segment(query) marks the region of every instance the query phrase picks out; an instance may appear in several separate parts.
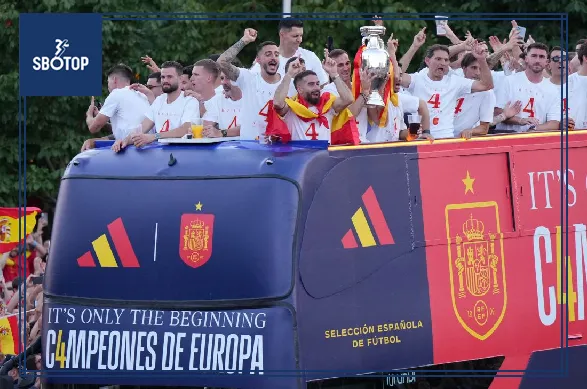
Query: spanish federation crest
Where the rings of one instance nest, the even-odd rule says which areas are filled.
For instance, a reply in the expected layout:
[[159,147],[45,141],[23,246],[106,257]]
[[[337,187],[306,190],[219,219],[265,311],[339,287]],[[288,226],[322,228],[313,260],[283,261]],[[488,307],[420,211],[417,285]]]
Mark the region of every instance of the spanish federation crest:
[[179,250],[181,259],[189,266],[195,268],[202,266],[209,260],[212,254],[214,214],[183,214],[181,219],[180,236],[180,245]]
[[498,207],[497,202],[486,202],[482,203],[454,204],[446,206],[446,221],[448,244],[448,251],[452,299],[454,310],[458,320],[467,332],[481,340],[487,339],[498,327],[501,323],[505,314],[507,302],[505,268],[503,249],[503,239],[500,231]]

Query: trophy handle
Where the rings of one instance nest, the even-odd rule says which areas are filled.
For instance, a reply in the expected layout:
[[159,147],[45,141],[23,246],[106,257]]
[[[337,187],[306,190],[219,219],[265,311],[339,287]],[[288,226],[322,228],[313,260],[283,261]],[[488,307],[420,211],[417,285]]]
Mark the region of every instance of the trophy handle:
[[363,37],[366,37],[372,35],[385,35],[386,29],[384,26],[365,26],[360,28],[360,31]]

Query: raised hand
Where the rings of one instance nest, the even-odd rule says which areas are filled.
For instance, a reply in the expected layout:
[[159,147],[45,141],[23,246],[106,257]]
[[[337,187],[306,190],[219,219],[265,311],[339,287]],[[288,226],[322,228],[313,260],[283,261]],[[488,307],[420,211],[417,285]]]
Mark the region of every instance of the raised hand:
[[[302,71],[302,66],[300,62],[299,57],[292,61],[289,65],[287,74],[292,78],[293,78]],[[333,60],[328,57],[325,58],[329,59],[333,61]],[[326,48],[325,51],[327,51]]]
[[[323,68],[331,78],[335,76],[338,75],[337,65],[335,60],[329,57],[328,57],[324,59],[323,64]],[[290,63],[290,67],[291,69],[291,65]]]
[[426,39],[426,32],[425,34],[426,27],[425,27],[419,31],[414,37],[413,44],[416,48],[419,48],[425,43]]
[[387,42],[387,46],[388,52],[390,56],[396,54],[399,43],[398,39],[393,39],[393,33],[392,33],[389,38]]
[[251,28],[246,28],[248,29],[245,29],[242,40],[247,44],[251,43],[255,41],[257,37],[257,31]]
[[146,55],[142,57],[141,58],[142,62],[147,65],[147,68],[152,72],[159,72],[160,70],[158,66],[155,62],[150,56]]

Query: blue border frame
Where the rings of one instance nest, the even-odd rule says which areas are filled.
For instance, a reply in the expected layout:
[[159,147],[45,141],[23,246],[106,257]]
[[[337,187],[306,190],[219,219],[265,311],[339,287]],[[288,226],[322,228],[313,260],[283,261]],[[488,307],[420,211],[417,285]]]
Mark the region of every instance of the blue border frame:
[[[227,21],[232,20],[281,20],[285,14],[304,20],[321,20],[340,21],[359,20],[372,21],[364,16],[373,14],[372,12],[358,13],[327,12],[309,13],[221,13],[215,12],[197,13],[191,12],[161,13],[139,12],[108,12],[101,14],[103,21],[131,21],[176,20],[182,21],[205,20]],[[462,375],[441,374],[458,372],[491,373],[496,377],[556,378],[565,377],[569,375],[568,337],[564,342],[563,318],[566,318],[566,333],[568,333],[568,305],[564,304],[566,308],[566,315],[561,311],[561,348],[567,350],[562,353],[561,364],[562,370],[540,370],[536,373],[560,373],[531,375],[532,370],[395,370],[392,374],[414,373],[415,377],[464,378],[478,378],[489,377],[485,374],[481,375],[468,374]],[[561,31],[560,47],[568,53],[568,13],[480,13],[442,12],[450,21],[468,21],[472,20],[485,21],[560,21]],[[565,128],[561,133],[561,172],[565,172],[565,185],[561,185],[561,226],[565,226],[565,243],[561,248],[561,258],[566,258],[561,263],[561,280],[567,279],[564,291],[560,291],[560,298],[568,289],[568,277],[564,269],[568,259],[565,255],[568,251],[568,203],[567,199],[568,189],[568,118],[567,116]],[[26,96],[21,96],[19,88],[19,110],[18,115],[19,133],[19,230],[20,228],[21,207],[26,210]],[[271,373],[265,377],[298,377],[312,373],[344,373],[339,378],[386,378],[393,374],[378,375],[363,371],[312,370],[282,371],[289,374],[275,375]],[[436,13],[376,13],[383,20],[398,20],[413,21],[417,20],[434,21]],[[223,376],[220,374],[194,374],[194,372],[175,372],[174,375],[207,376]],[[68,377],[77,376],[76,370],[68,370],[71,374],[55,374],[52,369],[50,374],[54,377]],[[24,252],[19,258],[19,264],[26,275],[26,260]],[[104,377],[104,374],[97,375],[87,374],[87,370],[79,370],[79,375],[86,377]],[[111,377],[134,377],[136,374],[116,374],[110,371]],[[40,372],[41,377],[50,370],[27,370],[24,365],[24,372]],[[23,101],[23,134],[21,137],[21,97]],[[565,85],[561,85],[561,102],[565,86],[568,95],[568,72]],[[21,196],[21,163],[24,173],[23,191]],[[19,319],[19,329],[22,333],[22,324]],[[164,375],[150,374],[152,378]],[[561,108],[561,123],[563,120],[563,112]],[[26,332],[23,342],[26,346]],[[19,317],[22,309],[19,304]],[[512,375],[503,373],[522,373]],[[21,149],[24,153],[21,160]],[[21,377],[23,367],[21,362]],[[26,232],[26,218],[24,227]],[[26,282],[24,291],[26,294]],[[568,66],[568,56],[566,60]]]

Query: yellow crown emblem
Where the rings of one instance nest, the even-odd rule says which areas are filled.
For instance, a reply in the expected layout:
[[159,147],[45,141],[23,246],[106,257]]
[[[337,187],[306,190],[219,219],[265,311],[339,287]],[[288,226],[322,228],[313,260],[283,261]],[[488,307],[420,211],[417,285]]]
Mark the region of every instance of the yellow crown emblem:
[[463,223],[462,230],[465,235],[469,241],[474,240],[482,240],[484,233],[484,226],[483,222],[477,219],[473,219],[472,214],[471,214],[470,218]]
[[195,220],[190,222],[190,227],[193,229],[200,229],[204,227],[205,225],[205,224],[202,220],[198,219]]

